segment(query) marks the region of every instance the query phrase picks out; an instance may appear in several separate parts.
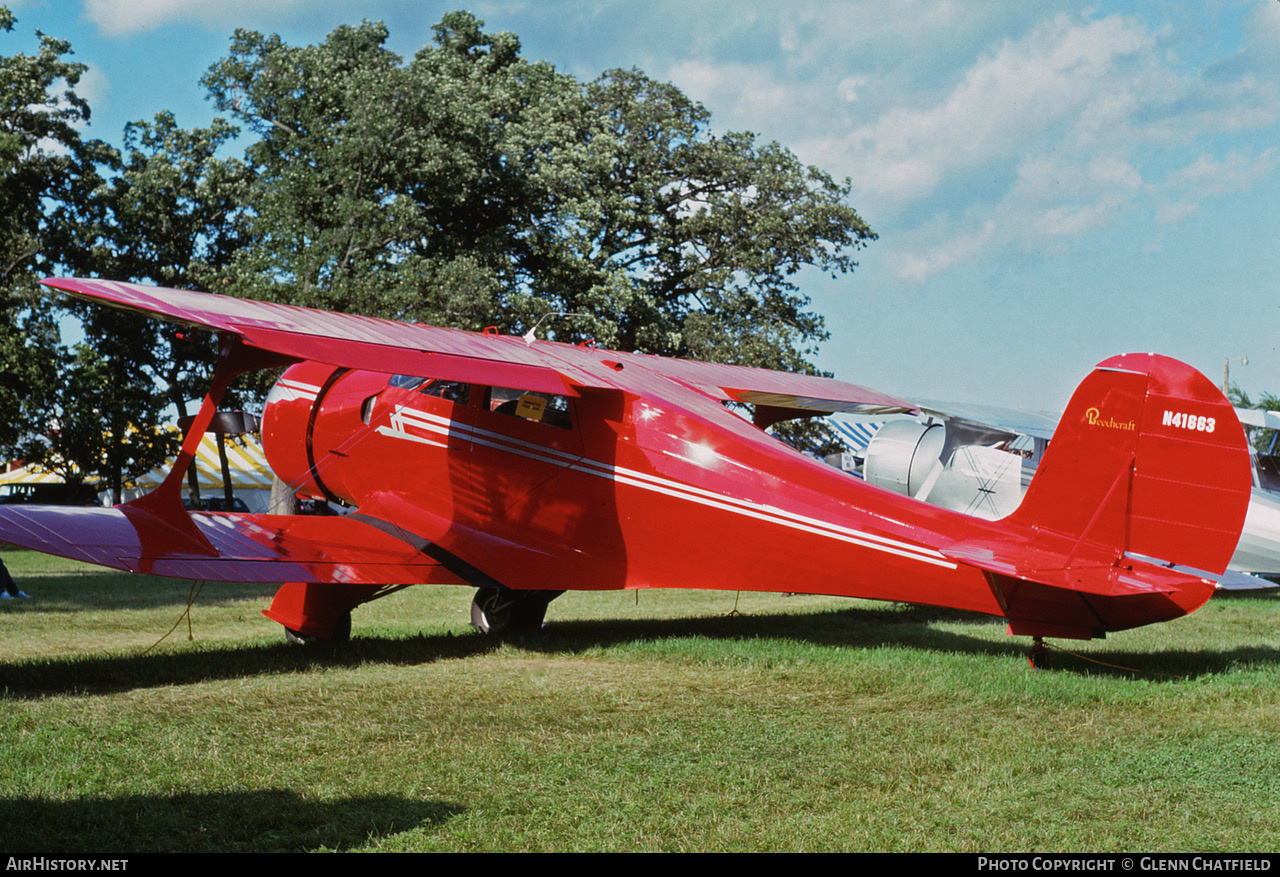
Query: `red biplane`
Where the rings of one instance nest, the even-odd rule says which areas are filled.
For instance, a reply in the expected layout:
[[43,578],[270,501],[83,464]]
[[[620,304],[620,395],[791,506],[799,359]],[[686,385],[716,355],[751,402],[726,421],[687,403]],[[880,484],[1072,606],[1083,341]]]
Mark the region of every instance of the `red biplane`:
[[[540,627],[549,601],[566,589],[685,588],[806,592],[954,607],[1006,618],[1013,635],[1087,638],[1185,615],[1208,600],[1237,543],[1250,496],[1250,457],[1235,413],[1212,383],[1183,363],[1153,354],[1123,355],[1102,362],[1077,389],[1021,506],[1000,521],[978,520],[878,488],[792,450],[763,430],[777,421],[839,411],[912,411],[908,402],[831,379],[609,351],[521,337],[471,333],[207,294],[95,280],[50,280],[47,284],[88,300],[218,332],[221,352],[209,392],[167,480],[154,493],[112,509],[0,507],[0,540],[109,567],[190,579],[282,583],[266,615],[299,637],[332,638],[346,635],[352,608],[413,583],[461,584],[477,588],[471,617],[482,632]],[[304,499],[327,500],[346,511],[336,516],[190,512],[182,508],[182,476],[231,379],[246,370],[289,365],[269,395],[262,421],[262,441],[273,470]],[[754,406],[754,424],[728,408],[729,401]]]

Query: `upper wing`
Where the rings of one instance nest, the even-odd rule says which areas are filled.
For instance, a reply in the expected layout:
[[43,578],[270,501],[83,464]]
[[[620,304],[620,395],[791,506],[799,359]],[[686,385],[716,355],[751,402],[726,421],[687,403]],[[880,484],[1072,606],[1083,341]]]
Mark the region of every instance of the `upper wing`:
[[613,352],[545,341],[526,342],[523,338],[476,333],[225,296],[92,279],[51,279],[42,282],[81,298],[175,322],[235,334],[252,347],[339,366],[576,395],[575,387],[630,389],[625,368],[638,366],[695,388],[716,398],[819,412],[849,411],[916,410],[909,403],[865,388],[832,379],[760,369]]
[[794,409],[819,414],[846,413],[855,414],[916,413],[917,407],[906,401],[856,385],[830,378],[734,365],[605,351],[594,351],[611,362],[615,369],[623,363],[642,367],[696,388],[722,401],[733,401],[765,406]]
[[1280,429],[1280,412],[1258,409],[1249,409],[1236,407],[1235,411],[1242,424],[1249,427],[1272,429]]
[[52,279],[41,282],[89,301],[146,314],[169,321],[237,335],[248,345],[298,358],[393,374],[401,373],[559,393],[574,393],[570,384],[593,385],[592,376],[550,367],[545,357],[526,347],[521,340],[225,296],[92,279]]
[[[43,281],[80,298],[238,337],[245,345],[293,358],[379,372],[407,374],[573,395],[583,386],[654,394],[690,387],[718,399],[768,399],[764,404],[821,410],[909,408],[909,404],[863,388],[824,378],[619,353],[515,337],[473,333],[230,297],[99,280],[68,279]],[[350,518],[185,513],[173,489],[112,509],[13,506],[0,510],[0,540],[116,568],[173,576],[229,581],[320,581],[376,586],[425,582],[483,582],[483,576],[446,546],[422,544],[400,532]]]
[[1001,432],[1013,435],[1025,435],[1046,440],[1051,439],[1059,418],[1035,412],[984,405],[920,400],[918,404],[922,412],[936,415],[946,419],[963,421],[975,427],[989,427]]

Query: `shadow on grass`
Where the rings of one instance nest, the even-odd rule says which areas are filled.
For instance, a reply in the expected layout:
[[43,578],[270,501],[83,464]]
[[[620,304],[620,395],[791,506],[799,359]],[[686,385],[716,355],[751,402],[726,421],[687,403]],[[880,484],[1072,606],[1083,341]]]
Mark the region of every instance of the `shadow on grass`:
[[19,587],[35,599],[17,604],[14,608],[45,613],[75,613],[90,610],[128,610],[186,606],[194,593],[199,593],[199,602],[209,605],[246,600],[269,601],[280,585],[276,584],[210,582],[194,584],[191,580],[137,575],[113,570],[96,569],[59,575],[14,575]]
[[108,655],[0,663],[0,690],[3,698],[24,699],[63,694],[95,694],[275,673],[303,673],[311,670],[367,664],[410,665],[429,663],[439,660],[467,658],[499,648],[502,643],[478,635],[455,637],[449,634],[436,636],[390,637],[362,637],[343,644],[318,643],[310,646],[296,646],[285,643],[214,647],[189,651],[131,655]]
[[[1028,637],[1004,637],[1004,620],[959,610],[906,604],[886,604],[882,607],[841,609],[810,614],[765,615],[635,622],[598,621],[556,623],[537,637],[516,641],[544,652],[575,652],[596,646],[611,646],[643,639],[654,640],[687,637],[735,639],[790,639],[824,646],[854,648],[900,648],[925,652],[1005,658],[1025,664],[1032,643]],[[1150,679],[1206,677],[1249,666],[1267,668],[1280,666],[1280,648],[1252,646],[1217,649],[1099,651],[1086,642],[1069,640],[1048,640],[1050,651],[1049,671],[1084,675]],[[957,626],[974,627],[973,636],[954,630]]]
[[565,621],[553,622],[537,634],[502,639],[477,634],[396,636],[357,635],[348,643],[220,645],[202,649],[128,655],[110,654],[0,663],[0,698],[25,699],[67,694],[96,694],[275,673],[303,673],[318,669],[368,664],[415,665],[474,657],[500,648],[505,641],[540,652],[569,654],[635,642],[695,638],[730,641],[776,639],[836,647],[873,647],[894,646],[1003,655],[1019,654],[1017,643],[999,644],[930,630],[929,625],[939,621],[992,625],[990,618],[951,610],[891,604],[883,608],[754,615],[735,613],[719,616],[668,619]]
[[994,654],[1005,654],[1004,646],[968,636],[948,634],[933,627],[937,624],[964,625],[989,630],[1002,622],[985,615],[944,608],[888,603],[876,606],[818,610],[812,612],[755,614],[735,612],[714,616],[633,620],[553,621],[535,637],[524,637],[516,641],[539,650],[573,652],[592,648],[618,645],[637,641],[703,637],[711,639],[782,639],[834,647],[876,647],[898,645],[925,649],[973,651]]
[[[1024,662],[1030,643],[1024,638],[1004,638],[999,632],[1001,621],[982,615],[933,607],[889,604],[872,608],[856,607],[807,613],[738,614],[670,619],[554,621],[538,634],[508,638],[512,644],[546,654],[570,654],[638,642],[656,642],[692,638],[725,641],[791,641],[835,648],[899,648],[925,652],[992,657]],[[284,643],[235,646],[141,655],[111,655],[0,663],[0,689],[4,698],[25,699],[64,694],[94,694],[274,673],[298,673],[366,664],[413,665],[475,657],[501,648],[503,640],[477,635],[359,636],[347,643],[295,647]],[[1055,672],[1155,679],[1167,677],[1188,678],[1216,674],[1245,665],[1268,667],[1280,664],[1280,649],[1257,647],[1214,650],[1111,651],[1091,659],[1086,644],[1066,642],[1052,656],[1051,667]],[[957,626],[974,628],[973,636],[956,630]]]
[[79,854],[174,852],[299,852],[321,850],[339,851],[361,846],[419,827],[440,825],[465,811],[462,806],[440,801],[417,801],[394,796],[371,796],[329,801],[308,800],[290,790],[270,790],[152,795],[58,801],[21,797],[0,797],[0,847],[8,854],[39,854],[47,857]]
[[1196,649],[1149,651],[1112,651],[1091,655],[1086,653],[1087,645],[1069,642],[1050,643],[1049,671],[1066,672],[1082,675],[1165,681],[1189,680],[1215,676],[1244,669],[1269,669],[1280,665],[1280,650],[1272,647],[1246,646],[1220,650]]

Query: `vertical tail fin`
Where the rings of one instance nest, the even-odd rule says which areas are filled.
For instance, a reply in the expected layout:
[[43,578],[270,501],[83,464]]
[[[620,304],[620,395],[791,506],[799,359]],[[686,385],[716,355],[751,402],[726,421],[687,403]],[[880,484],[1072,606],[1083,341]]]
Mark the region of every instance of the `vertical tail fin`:
[[1082,383],[1073,396],[1020,507],[1008,520],[1031,527],[1061,548],[1068,543],[1068,567],[1075,556],[1136,555],[1217,573],[1224,570],[1234,551],[1246,513],[1251,486],[1250,461],[1243,431],[1230,404],[1208,379],[1182,362],[1153,354],[1127,354],[1103,361]]

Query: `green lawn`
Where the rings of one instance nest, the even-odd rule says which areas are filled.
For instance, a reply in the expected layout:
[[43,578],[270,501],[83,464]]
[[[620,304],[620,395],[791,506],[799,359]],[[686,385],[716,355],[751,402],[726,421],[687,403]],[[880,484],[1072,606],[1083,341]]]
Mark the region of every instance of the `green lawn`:
[[1189,618],[1088,643],[1062,643],[1048,672],[1028,669],[1025,640],[1007,637],[998,621],[945,611],[818,597],[698,592],[570,593],[553,603],[542,635],[502,645],[471,633],[465,589],[420,587],[357,610],[353,640],[343,647],[292,648],[262,615],[273,588],[207,584],[185,618],[191,583],[113,573],[7,549],[3,558],[33,601],[0,601],[0,851],[8,853],[357,850],[444,851],[908,851],[1196,851],[1280,849],[1280,601],[1272,595],[1218,598]]

